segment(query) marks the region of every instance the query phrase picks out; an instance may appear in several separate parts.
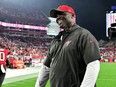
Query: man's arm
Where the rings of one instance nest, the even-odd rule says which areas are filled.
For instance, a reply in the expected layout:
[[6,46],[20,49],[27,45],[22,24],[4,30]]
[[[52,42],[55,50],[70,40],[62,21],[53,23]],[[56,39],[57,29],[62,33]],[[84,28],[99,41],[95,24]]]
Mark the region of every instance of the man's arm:
[[36,82],[35,87],[45,87],[46,84],[49,78],[49,72],[50,70],[47,66],[43,65],[42,66],[38,75],[37,81]]
[[99,60],[95,60],[97,61],[90,62],[87,66],[86,70],[83,81],[82,82],[80,87],[94,87],[94,86],[96,82],[97,78],[100,68],[100,64]]

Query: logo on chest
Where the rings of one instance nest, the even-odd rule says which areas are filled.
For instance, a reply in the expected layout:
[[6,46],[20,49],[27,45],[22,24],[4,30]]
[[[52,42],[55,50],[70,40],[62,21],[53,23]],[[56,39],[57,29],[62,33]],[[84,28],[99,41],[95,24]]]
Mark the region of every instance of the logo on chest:
[[72,42],[70,41],[66,41],[63,47],[65,47],[70,46],[68,45]]

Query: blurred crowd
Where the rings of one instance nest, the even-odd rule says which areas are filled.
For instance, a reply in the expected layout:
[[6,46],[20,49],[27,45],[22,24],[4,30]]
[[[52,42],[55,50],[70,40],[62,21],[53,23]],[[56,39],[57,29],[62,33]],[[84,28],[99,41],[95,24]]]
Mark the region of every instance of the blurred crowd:
[[10,53],[10,55],[12,55],[16,57],[20,57],[18,58],[28,56],[33,58],[37,57],[41,58],[40,57],[44,58],[42,57],[46,56],[47,49],[50,42],[50,39],[34,37],[28,37],[30,36],[25,37],[21,36],[16,36],[4,35],[0,35],[0,44],[1,44],[8,49],[9,49]]
[[31,9],[33,8],[29,8],[18,6],[14,7],[12,6],[8,6],[10,7],[3,5],[5,6],[0,6],[0,20],[3,22],[13,23],[22,24],[30,25],[41,26],[46,26],[50,21],[46,15],[40,10],[35,8]]
[[[38,63],[42,62],[46,56],[47,52],[47,50],[49,46],[51,40],[52,39],[45,36],[43,36],[47,34],[46,33],[45,31],[41,31],[32,29],[24,29],[9,27],[0,26],[0,44],[4,47],[8,49],[10,53],[8,57],[10,60],[11,58],[11,62],[15,60],[15,59],[22,60],[23,58],[24,63],[31,63],[32,60],[37,60],[34,62],[38,61]],[[36,26],[46,27],[47,25],[50,21],[48,17],[39,9],[33,8],[29,8],[19,5],[11,4],[13,5],[7,4],[1,4],[0,2],[0,21],[10,23],[20,24]]]
[[43,62],[43,61],[46,57],[47,51],[51,41],[53,37],[49,37],[46,35],[46,31],[33,30],[25,29],[27,30],[20,29],[23,30],[19,32],[18,30],[13,28],[7,27],[5,27],[1,26],[0,29],[0,44],[4,47],[8,49],[10,53],[8,56],[9,60],[10,58],[12,62],[13,58],[14,60],[17,59],[23,59],[24,63],[27,64],[31,63],[33,61],[39,63]]
[[116,40],[111,40],[107,41],[104,41],[101,46],[101,43],[99,43],[100,45],[100,50],[101,58],[101,62],[116,62]]

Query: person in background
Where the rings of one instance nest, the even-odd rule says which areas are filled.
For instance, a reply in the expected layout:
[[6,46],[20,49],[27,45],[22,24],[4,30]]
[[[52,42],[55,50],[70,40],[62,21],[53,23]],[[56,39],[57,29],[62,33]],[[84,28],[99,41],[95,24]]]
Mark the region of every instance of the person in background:
[[86,29],[76,24],[76,15],[73,8],[67,5],[61,5],[56,9],[52,9],[50,12],[50,16],[57,19],[56,20],[56,21],[59,25],[62,30],[63,28],[63,31],[59,32],[59,33],[52,41],[48,51],[47,58],[46,58],[40,71],[36,82],[35,87],[45,87],[46,84],[49,78],[50,83],[50,87],[96,87],[96,81],[99,73],[100,67],[100,57],[99,46],[97,41],[93,35]]
[[9,53],[8,48],[7,50],[4,46],[0,45],[0,87],[1,87],[5,77],[6,73],[6,66],[9,66],[10,64],[9,59],[7,57]]

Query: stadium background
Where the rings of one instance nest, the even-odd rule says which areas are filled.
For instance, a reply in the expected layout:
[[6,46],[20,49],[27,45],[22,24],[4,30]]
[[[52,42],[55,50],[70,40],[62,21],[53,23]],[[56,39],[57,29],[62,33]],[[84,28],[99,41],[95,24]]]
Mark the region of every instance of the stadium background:
[[[5,80],[3,84],[3,87],[23,87],[27,86],[30,87],[34,87],[35,82],[40,68],[43,61],[45,59],[50,42],[54,36],[52,35],[47,35],[46,27],[48,27],[48,24],[51,22],[49,18],[49,13],[50,9],[55,8],[62,4],[66,4],[71,6],[74,7],[75,11],[77,15],[77,24],[86,28],[91,31],[93,35],[97,38],[98,41],[100,46],[101,58],[101,68],[100,73],[98,77],[97,83],[98,87],[115,87],[116,83],[115,84],[116,74],[116,63],[115,65],[116,59],[116,43],[114,39],[110,39],[110,41],[106,35],[106,13],[107,11],[111,11],[111,5],[116,6],[116,1],[114,0],[62,0],[0,0],[0,44],[1,44],[10,50],[11,54],[7,57],[11,60],[12,64],[7,70],[7,74]],[[49,83],[48,81],[48,86],[46,87],[49,87]],[[14,64],[13,66],[14,62],[15,60],[15,66]],[[53,25],[55,25],[54,22]]]

